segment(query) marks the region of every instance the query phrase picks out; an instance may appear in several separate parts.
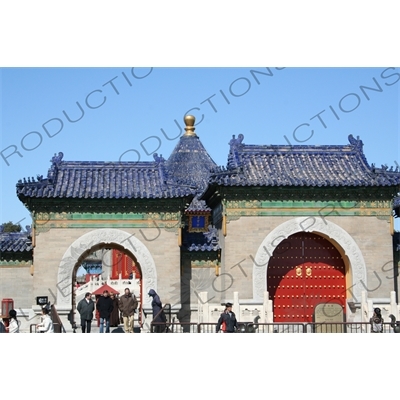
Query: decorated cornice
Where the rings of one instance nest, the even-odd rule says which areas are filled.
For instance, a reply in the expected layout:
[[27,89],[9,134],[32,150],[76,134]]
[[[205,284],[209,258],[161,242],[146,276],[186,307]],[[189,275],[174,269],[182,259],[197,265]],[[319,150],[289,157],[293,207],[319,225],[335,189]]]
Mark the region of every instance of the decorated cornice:
[[85,199],[62,199],[56,198],[26,199],[25,204],[28,209],[33,212],[52,213],[120,213],[124,214],[128,213],[173,212],[183,211],[187,203],[191,201],[193,197],[186,197],[188,198],[162,199]]
[[15,268],[21,267],[30,268],[32,265],[32,260],[0,260],[0,268],[14,267]]
[[220,251],[212,251],[196,252],[192,252],[184,251],[182,254],[183,259],[190,260],[192,266],[203,267],[214,267],[215,265],[219,265],[220,261]]
[[387,200],[371,201],[319,201],[315,202],[309,201],[278,201],[240,200],[236,201],[228,199],[225,203],[225,211],[229,222],[241,216],[318,216],[322,217],[329,216],[376,216],[385,219],[389,218],[392,214],[391,207],[391,201]]
[[181,212],[169,213],[162,212],[160,213],[149,212],[149,213],[82,213],[34,213],[33,215],[35,226],[35,233],[47,232],[51,229],[68,228],[157,228],[177,231],[181,224]]

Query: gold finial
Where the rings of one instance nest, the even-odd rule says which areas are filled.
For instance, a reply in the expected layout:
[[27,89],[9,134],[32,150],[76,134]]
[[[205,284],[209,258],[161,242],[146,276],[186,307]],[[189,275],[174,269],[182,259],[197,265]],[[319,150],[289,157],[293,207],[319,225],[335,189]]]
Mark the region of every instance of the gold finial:
[[184,121],[186,125],[185,130],[186,131],[184,135],[182,136],[197,136],[195,132],[194,133],[195,127],[194,128],[195,121],[195,117],[191,115],[187,115],[184,117]]

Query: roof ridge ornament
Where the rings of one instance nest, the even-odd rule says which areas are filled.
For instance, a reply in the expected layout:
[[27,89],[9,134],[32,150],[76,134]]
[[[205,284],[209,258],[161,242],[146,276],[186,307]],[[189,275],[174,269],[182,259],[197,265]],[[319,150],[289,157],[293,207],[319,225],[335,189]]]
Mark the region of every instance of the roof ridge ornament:
[[355,139],[353,135],[351,133],[348,137],[348,139],[351,145],[357,149],[358,149],[362,150],[363,146],[363,143],[359,136]]
[[48,176],[47,176],[49,183],[53,183],[56,179],[57,174],[59,165],[61,164],[64,155],[61,151],[57,154],[59,155],[55,154],[54,155],[50,161],[53,163],[48,171]]
[[58,155],[57,156],[56,152],[50,161],[53,163],[51,164],[56,164],[58,166],[61,162],[64,155],[62,152],[59,152]]
[[240,164],[240,162],[238,152],[239,147],[243,147],[242,143],[244,139],[244,135],[243,134],[239,134],[237,140],[233,134],[232,138],[229,142],[230,148],[230,152],[228,156],[228,167],[229,169],[233,169],[237,168]]
[[244,135],[243,134],[239,134],[237,139],[236,140],[235,135],[232,135],[232,139],[230,140],[229,144],[231,148],[232,149],[230,150],[235,149],[240,145],[241,145],[244,139]]
[[162,155],[161,153],[158,157],[158,153],[153,153],[153,157],[156,163],[161,163],[165,162],[165,160],[163,156]]
[[205,237],[208,243],[208,244],[212,244],[213,246],[218,245],[218,240],[219,240],[217,227],[216,229],[214,225],[208,225],[208,232],[203,232],[204,237]]
[[195,128],[195,117],[192,115],[185,115],[184,119],[185,125],[186,123],[185,131],[186,131],[183,136],[184,137],[197,137],[197,134],[194,132]]

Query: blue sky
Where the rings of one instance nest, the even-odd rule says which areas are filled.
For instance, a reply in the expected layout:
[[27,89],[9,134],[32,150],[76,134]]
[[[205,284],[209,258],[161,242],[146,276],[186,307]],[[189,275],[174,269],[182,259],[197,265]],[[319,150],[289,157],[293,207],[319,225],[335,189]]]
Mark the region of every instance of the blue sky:
[[399,150],[400,68],[387,67],[371,68],[286,68],[272,67],[220,68],[7,68],[1,69],[1,168],[2,174],[1,221],[21,222],[23,226],[30,223],[30,215],[15,195],[15,185],[20,178],[41,175],[46,176],[54,153],[63,152],[65,161],[105,161],[130,160],[153,161],[153,151],[167,158],[177,142],[184,115],[190,110],[197,120],[196,132],[216,164],[226,165],[230,138],[234,135],[243,134],[245,144],[347,144],[349,134],[360,137],[364,143],[364,151],[369,163],[395,165],[400,162]]

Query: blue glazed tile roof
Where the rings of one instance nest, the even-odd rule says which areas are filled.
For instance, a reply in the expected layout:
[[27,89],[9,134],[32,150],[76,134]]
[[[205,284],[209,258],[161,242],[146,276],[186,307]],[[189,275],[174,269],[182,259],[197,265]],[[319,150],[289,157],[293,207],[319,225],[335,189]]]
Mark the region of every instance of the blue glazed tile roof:
[[192,201],[189,206],[185,211],[189,214],[206,213],[211,213],[211,208],[207,206],[206,202],[203,200],[199,200],[197,196],[192,200]]
[[0,233],[0,253],[13,253],[30,252],[33,248],[31,239],[25,231],[20,233]]
[[159,198],[175,198],[188,196],[193,194],[196,188],[178,183],[174,178],[169,176],[164,159],[155,155],[155,162],[86,162],[62,161],[63,154],[59,152],[58,156],[53,157],[52,164],[47,177],[38,176],[36,180],[31,178],[20,180],[17,185],[17,197],[50,198],[76,198],[103,199],[112,198],[116,199]]
[[[168,160],[154,153],[154,162],[89,162],[63,161],[63,153],[54,156],[46,179],[41,176],[20,180],[17,185],[17,195],[22,201],[27,198],[112,199],[147,199],[178,198],[198,195],[206,190],[209,184],[224,186],[329,187],[395,186],[400,184],[400,173],[385,166],[378,168],[369,165],[363,153],[362,141],[349,136],[350,145],[334,146],[278,146],[244,145],[242,134],[238,139],[234,138],[230,141],[230,148],[227,167],[218,167],[208,154],[197,136],[182,136]],[[196,206],[192,205],[189,211],[194,211]]]
[[168,176],[173,177],[174,180],[184,185],[194,186],[198,193],[203,191],[207,186],[210,170],[217,166],[205,149],[198,136],[182,136],[166,163]]
[[327,187],[352,186],[392,186],[400,184],[400,174],[397,170],[389,169],[385,166],[376,169],[374,165],[369,165],[364,155],[362,141],[349,136],[350,145],[332,146],[280,146],[276,145],[264,146],[243,144],[243,134],[236,139],[234,136],[230,143],[230,151],[227,168],[219,167],[213,170],[210,176],[209,183],[224,186],[271,186],[288,187],[292,186]]
[[214,245],[205,243],[201,244],[197,243],[198,244],[192,243],[188,249],[188,251],[192,252],[193,251],[203,251],[201,252],[208,251],[216,251],[220,249],[220,248],[219,244]]
[[216,251],[221,249],[219,242],[217,229],[211,226],[208,227],[208,232],[189,232],[186,230],[184,231],[183,242],[183,247],[187,250],[191,252],[195,252]]
[[210,169],[217,166],[210,157],[197,136],[186,137],[182,136],[168,160],[155,153],[153,162],[91,162],[63,161],[63,153],[54,156],[47,177],[39,176],[21,180],[17,183],[17,194],[19,198],[53,198],[128,199],[175,198],[192,196],[206,189]]

